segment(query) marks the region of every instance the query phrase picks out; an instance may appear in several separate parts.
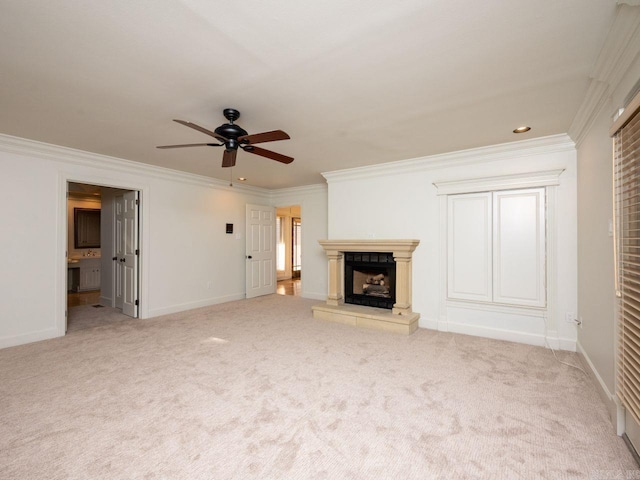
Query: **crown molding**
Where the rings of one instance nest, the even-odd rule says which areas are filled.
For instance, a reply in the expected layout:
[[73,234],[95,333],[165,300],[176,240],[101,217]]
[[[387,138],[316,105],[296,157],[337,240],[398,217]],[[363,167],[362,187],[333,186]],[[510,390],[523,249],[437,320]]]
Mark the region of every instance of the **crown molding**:
[[303,195],[326,194],[328,190],[327,183],[323,184],[315,184],[296,187],[292,187],[272,190],[270,192],[271,198],[275,200],[281,198],[290,196]]
[[12,136],[0,133],[0,151],[15,154],[59,162],[68,165],[74,165],[105,169],[124,174],[134,174],[164,180],[168,180],[211,188],[232,191],[238,191],[244,193],[269,198],[269,190],[263,188],[237,184],[230,186],[228,182],[218,179],[171,169],[104,155]]
[[367,178],[382,177],[401,172],[405,174],[414,173],[442,168],[474,164],[474,165],[519,157],[569,151],[575,151],[575,145],[568,135],[563,134],[549,136],[459,151],[381,164],[322,173],[329,183]]
[[587,93],[574,118],[568,132],[569,136],[574,140],[577,147],[581,143],[601,111],[608,103],[610,95],[610,88],[608,83],[592,79],[589,86]]
[[560,183],[559,177],[566,170],[562,169],[544,171],[507,175],[440,182],[432,184],[437,188],[437,195],[445,195],[514,189],[529,188],[548,186],[558,186]]
[[611,95],[618,86],[631,65],[640,52],[640,7],[637,2],[618,2],[616,16],[603,46],[591,72],[589,89],[586,96],[576,114],[568,131],[570,137],[579,145],[587,134],[602,109],[609,101]]

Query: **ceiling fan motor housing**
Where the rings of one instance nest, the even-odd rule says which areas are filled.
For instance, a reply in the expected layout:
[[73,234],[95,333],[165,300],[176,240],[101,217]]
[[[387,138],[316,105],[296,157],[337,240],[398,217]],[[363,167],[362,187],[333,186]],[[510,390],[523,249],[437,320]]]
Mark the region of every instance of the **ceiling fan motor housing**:
[[239,144],[237,140],[239,137],[247,135],[247,131],[243,129],[240,126],[230,123],[227,124],[224,124],[215,129],[215,133],[227,139],[227,143],[226,141],[225,144],[227,150],[237,150]]

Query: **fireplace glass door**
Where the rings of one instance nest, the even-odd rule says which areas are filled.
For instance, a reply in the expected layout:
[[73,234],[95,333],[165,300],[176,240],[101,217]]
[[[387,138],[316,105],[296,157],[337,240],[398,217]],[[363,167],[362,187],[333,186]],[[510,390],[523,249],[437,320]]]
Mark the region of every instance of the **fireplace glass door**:
[[345,303],[375,307],[379,308],[392,309],[395,301],[396,265],[392,253],[384,252],[346,252],[345,257]]

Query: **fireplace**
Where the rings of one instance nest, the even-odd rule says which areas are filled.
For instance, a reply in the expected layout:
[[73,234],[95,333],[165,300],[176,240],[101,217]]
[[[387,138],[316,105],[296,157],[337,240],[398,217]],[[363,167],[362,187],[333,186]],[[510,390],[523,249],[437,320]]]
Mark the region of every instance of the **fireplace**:
[[329,287],[326,304],[312,306],[314,318],[357,326],[407,334],[414,332],[417,328],[420,315],[412,310],[412,255],[420,241],[411,239],[387,240],[368,239],[364,240],[319,240],[328,258]]
[[391,252],[349,252],[344,254],[345,276],[345,303],[388,309],[392,309],[395,302],[396,264]]

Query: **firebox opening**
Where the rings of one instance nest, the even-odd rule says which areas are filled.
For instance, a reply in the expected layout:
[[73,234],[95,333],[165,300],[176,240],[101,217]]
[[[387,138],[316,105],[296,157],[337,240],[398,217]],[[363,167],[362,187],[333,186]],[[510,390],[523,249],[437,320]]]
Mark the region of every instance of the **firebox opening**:
[[390,279],[387,273],[387,269],[380,269],[371,268],[367,269],[359,270],[354,269],[353,274],[353,293],[374,296],[384,298],[392,298],[391,291],[391,284]]
[[392,309],[395,302],[395,281],[396,267],[392,253],[349,252],[345,256],[345,303]]

